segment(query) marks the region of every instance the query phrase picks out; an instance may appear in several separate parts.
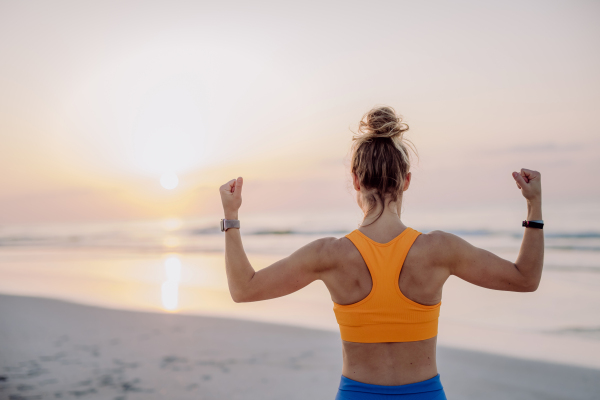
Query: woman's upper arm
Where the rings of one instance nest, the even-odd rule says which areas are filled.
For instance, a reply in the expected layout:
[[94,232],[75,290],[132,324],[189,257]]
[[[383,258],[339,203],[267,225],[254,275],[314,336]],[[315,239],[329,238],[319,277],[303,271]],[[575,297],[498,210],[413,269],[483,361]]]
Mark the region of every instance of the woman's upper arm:
[[437,231],[430,233],[436,236],[436,241],[439,245],[438,249],[445,264],[449,269],[449,273],[473,284],[490,289],[522,292],[530,290],[530,285],[514,263],[497,256],[489,251],[476,247],[455,235]]
[[251,302],[276,298],[290,294],[321,278],[321,274],[331,268],[334,262],[332,245],[339,239],[333,238],[324,238],[309,243],[285,258],[280,260],[269,266],[256,272],[245,288],[243,297],[238,301],[243,302]]

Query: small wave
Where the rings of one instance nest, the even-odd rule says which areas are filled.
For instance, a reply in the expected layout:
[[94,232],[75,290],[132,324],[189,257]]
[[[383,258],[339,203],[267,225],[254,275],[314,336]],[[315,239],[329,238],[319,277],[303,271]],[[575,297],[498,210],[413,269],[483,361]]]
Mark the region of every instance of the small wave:
[[558,250],[569,251],[578,251],[595,252],[599,252],[600,250],[600,246],[588,246],[566,245],[546,245],[545,248],[548,249]]
[[[566,232],[551,232],[545,231],[544,235],[546,239],[600,239],[600,233],[596,232],[574,232],[570,233]],[[509,235],[515,238],[521,238],[523,233],[510,233]]]
[[59,244],[63,244],[67,245],[72,244],[77,244],[82,238],[77,236],[61,237],[55,237],[51,236],[47,237],[40,237],[24,236],[22,237],[6,237],[0,238],[0,247],[15,247],[38,246],[50,246]]
[[588,232],[584,232],[562,233],[555,233],[553,232],[544,234],[546,238],[556,238],[573,239],[600,238],[600,232],[593,232],[589,231]]
[[600,340],[600,326],[576,326],[574,327],[568,327],[552,330],[545,331],[544,333],[552,334],[557,335],[563,335],[576,336],[588,338],[598,340]]
[[455,230],[450,229],[448,232],[459,236],[487,236],[506,235],[506,232],[493,231],[487,230]]
[[554,266],[550,265],[552,266],[544,266],[544,270],[551,271],[574,272],[583,272],[596,273],[600,273],[600,266]]
[[194,229],[187,231],[188,234],[193,235],[206,235],[219,234],[220,232],[220,228],[218,227],[208,227],[204,228]]
[[[350,232],[347,230],[300,230],[284,229],[280,230],[262,229],[256,230],[244,230],[244,235],[333,235],[346,234]],[[187,232],[192,235],[207,235],[220,234],[220,228],[210,227],[208,228],[195,229]]]
[[298,230],[257,230],[249,234],[256,235],[327,235],[346,234],[350,232],[346,230],[317,230],[313,231],[307,230],[308,231]]

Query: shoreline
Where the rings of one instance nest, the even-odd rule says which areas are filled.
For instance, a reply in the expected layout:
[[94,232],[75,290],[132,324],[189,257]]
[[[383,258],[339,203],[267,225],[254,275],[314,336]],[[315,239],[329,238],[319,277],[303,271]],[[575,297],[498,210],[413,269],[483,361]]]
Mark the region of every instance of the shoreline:
[[[238,399],[334,399],[340,378],[342,355],[339,333],[322,330],[228,318],[108,309],[46,298],[0,295],[0,398],[39,399],[62,398],[133,400],[138,399]],[[503,399],[508,397],[523,399],[591,399],[600,397],[600,370],[514,358],[438,345],[438,369],[449,398],[472,399]]]

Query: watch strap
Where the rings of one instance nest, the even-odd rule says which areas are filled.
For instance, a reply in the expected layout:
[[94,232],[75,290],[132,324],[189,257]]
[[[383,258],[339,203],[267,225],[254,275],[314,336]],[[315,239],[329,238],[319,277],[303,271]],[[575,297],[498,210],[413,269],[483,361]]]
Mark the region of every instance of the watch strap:
[[239,229],[240,227],[240,221],[236,219],[237,220],[233,220],[221,219],[221,231],[224,232],[231,228],[235,228]]

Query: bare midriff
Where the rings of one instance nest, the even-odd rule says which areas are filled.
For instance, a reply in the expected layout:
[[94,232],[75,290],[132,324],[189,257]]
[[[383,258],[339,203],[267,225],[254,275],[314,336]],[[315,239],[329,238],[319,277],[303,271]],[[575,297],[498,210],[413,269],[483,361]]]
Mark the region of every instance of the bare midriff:
[[359,343],[343,341],[343,367],[342,374],[346,377],[363,383],[388,386],[403,385],[427,380],[437,375],[436,356],[436,337],[414,342],[372,343]]

